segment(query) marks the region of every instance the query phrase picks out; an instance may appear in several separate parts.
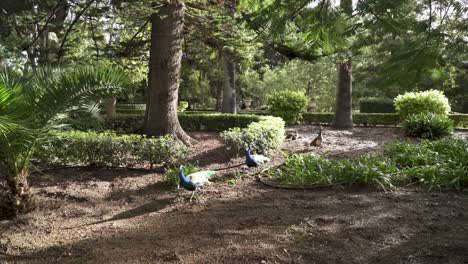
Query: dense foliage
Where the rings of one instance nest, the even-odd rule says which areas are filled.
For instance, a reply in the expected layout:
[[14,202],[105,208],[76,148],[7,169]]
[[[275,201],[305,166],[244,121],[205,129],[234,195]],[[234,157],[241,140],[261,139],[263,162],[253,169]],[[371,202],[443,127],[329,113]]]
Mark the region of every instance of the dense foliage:
[[395,109],[394,104],[392,100],[387,98],[379,98],[365,97],[367,98],[362,98],[359,100],[359,104],[360,112],[363,113],[391,113],[395,112]]
[[283,142],[285,138],[285,123],[281,118],[268,116],[260,117],[260,121],[251,123],[245,128],[234,127],[222,133],[226,146],[231,151],[239,155],[245,155],[247,149],[250,145],[253,150],[259,153],[270,153],[278,148]]
[[299,123],[302,119],[302,114],[306,112],[309,101],[304,93],[284,90],[285,91],[279,91],[274,93],[269,97],[267,102],[268,108],[271,114],[275,116],[280,117],[288,124],[295,124]]
[[395,98],[395,107],[397,111],[401,116],[405,118],[412,114],[417,114],[422,112],[426,112],[443,115],[448,115],[451,109],[448,100],[441,91],[433,90],[428,91],[418,92],[410,92],[400,95]]
[[454,122],[448,117],[444,115],[425,112],[423,112],[416,114],[410,114],[403,123],[403,127],[407,136],[412,137],[427,139],[437,139],[448,135],[453,132]]
[[363,184],[387,190],[391,189],[398,185],[418,183],[429,189],[453,188],[459,190],[468,186],[468,141],[460,139],[448,139],[439,141],[424,141],[418,144],[403,142],[396,142],[386,146],[385,156],[367,154],[351,160],[330,160],[310,154],[295,154],[288,156],[285,164],[269,172],[269,176],[278,178],[284,184],[293,186],[328,185],[334,184],[341,185]]
[[170,136],[165,136],[157,138],[149,138],[139,135],[118,135],[113,132],[105,132],[101,133],[76,131],[60,132],[52,132],[47,142],[38,146],[38,148],[33,157],[41,164],[58,165],[66,166],[69,165],[81,165],[97,167],[147,167],[151,168],[170,165],[184,157],[187,151],[187,147]]

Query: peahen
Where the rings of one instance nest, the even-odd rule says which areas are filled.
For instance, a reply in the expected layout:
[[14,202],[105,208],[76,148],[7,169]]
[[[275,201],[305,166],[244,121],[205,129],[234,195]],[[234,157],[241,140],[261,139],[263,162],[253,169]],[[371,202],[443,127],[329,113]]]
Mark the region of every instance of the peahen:
[[313,139],[311,143],[310,142],[310,146],[319,147],[321,146],[322,142],[322,128],[320,125],[320,130],[317,137]]
[[191,202],[193,200],[192,199],[195,194],[195,193],[199,187],[205,184],[209,184],[209,178],[213,176],[215,173],[215,171],[211,171],[209,170],[205,171],[201,171],[194,173],[190,174],[187,176],[185,175],[183,170],[183,166],[181,164],[180,168],[180,172],[179,176],[180,182],[180,186],[181,186],[186,189],[192,191],[192,195],[190,199]]
[[263,163],[269,162],[270,160],[269,158],[261,155],[252,155],[251,152],[251,147],[249,146],[247,150],[246,157],[246,165],[249,167],[256,167]]

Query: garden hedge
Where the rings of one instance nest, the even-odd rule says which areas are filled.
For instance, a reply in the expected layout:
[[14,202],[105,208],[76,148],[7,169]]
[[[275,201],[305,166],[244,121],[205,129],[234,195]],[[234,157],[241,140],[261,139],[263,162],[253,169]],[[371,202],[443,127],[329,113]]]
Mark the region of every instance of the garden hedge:
[[396,111],[395,109],[393,100],[386,98],[361,98],[359,101],[360,108],[360,112],[363,113],[395,113]]
[[[353,123],[357,125],[375,126],[378,125],[395,126],[402,123],[401,119],[399,115],[395,113],[353,113]],[[329,112],[323,113],[312,113],[308,112],[308,113],[303,114],[303,122],[306,124],[331,124],[333,121],[334,113]],[[468,114],[450,114],[449,118],[453,120],[456,127],[463,127],[468,128]]]
[[186,146],[170,136],[165,136],[157,138],[138,135],[118,135],[114,132],[106,131],[102,133],[77,131],[68,131],[64,132],[52,131],[47,139],[47,141],[39,145],[38,149],[34,154],[34,159],[42,164],[68,166],[69,165],[82,165],[100,167],[145,167],[149,166],[150,168],[170,165],[183,158],[188,150]]
[[[249,123],[260,121],[261,116],[253,115],[244,115],[212,113],[187,113],[179,113],[179,121],[184,130],[189,131],[195,131],[199,130],[208,131],[223,131],[233,127],[238,127],[245,128]],[[140,115],[118,115],[105,121],[105,129],[114,130],[123,133],[141,133],[144,120],[144,116]]]

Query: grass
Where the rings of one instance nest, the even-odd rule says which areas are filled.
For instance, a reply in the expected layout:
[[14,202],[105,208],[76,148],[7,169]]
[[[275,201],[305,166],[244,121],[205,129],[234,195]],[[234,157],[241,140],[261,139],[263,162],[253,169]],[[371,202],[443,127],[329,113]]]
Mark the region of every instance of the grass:
[[417,183],[425,187],[429,190],[449,188],[460,190],[468,186],[468,141],[459,139],[446,139],[437,141],[424,140],[417,144],[404,141],[396,142],[386,145],[385,155],[363,155],[353,159],[332,161],[323,157],[319,157],[309,154],[295,154],[288,156],[285,164],[268,172],[269,175],[278,178],[283,184],[291,186],[314,186],[338,184],[345,185],[351,185],[355,184],[372,186],[385,190],[392,189],[396,186]]

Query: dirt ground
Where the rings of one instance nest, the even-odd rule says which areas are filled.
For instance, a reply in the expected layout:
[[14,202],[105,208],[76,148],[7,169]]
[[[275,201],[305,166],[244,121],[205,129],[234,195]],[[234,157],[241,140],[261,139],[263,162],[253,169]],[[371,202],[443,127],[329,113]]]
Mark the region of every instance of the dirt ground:
[[[0,263],[260,263],[468,263],[468,197],[467,193],[443,192],[427,192],[413,188],[403,188],[388,193],[362,188],[349,189],[285,190],[273,189],[260,184],[252,177],[242,175],[253,172],[243,167],[237,167],[219,172],[210,185],[204,187],[195,201],[189,202],[190,192],[177,190],[161,181],[161,174],[124,169],[114,170],[66,169],[50,171],[46,175],[34,174],[30,179],[40,205],[36,211],[12,221],[0,221]],[[318,127],[302,126],[290,128],[298,131],[300,139],[286,143],[282,150],[290,152],[316,152],[334,158],[350,157],[370,151],[380,151],[384,143],[403,135],[397,128],[357,128],[352,132],[324,129],[324,146],[320,149],[311,149],[305,146],[316,134]],[[200,141],[192,150],[187,160],[191,162],[198,161],[200,167],[213,169],[232,166],[241,163],[244,157],[230,158],[217,133],[191,133]],[[280,155],[275,155],[273,163],[282,161]],[[456,136],[466,137],[467,133],[460,133]]]

